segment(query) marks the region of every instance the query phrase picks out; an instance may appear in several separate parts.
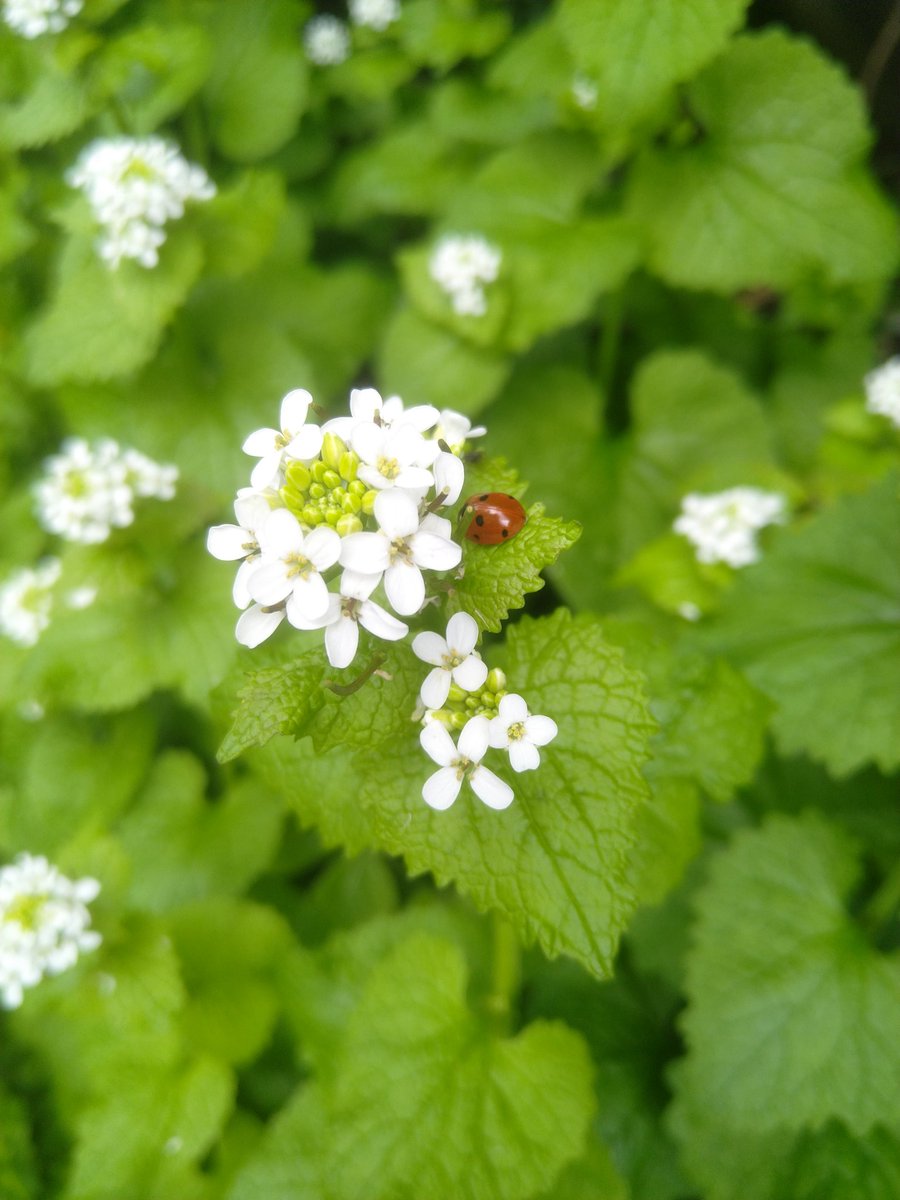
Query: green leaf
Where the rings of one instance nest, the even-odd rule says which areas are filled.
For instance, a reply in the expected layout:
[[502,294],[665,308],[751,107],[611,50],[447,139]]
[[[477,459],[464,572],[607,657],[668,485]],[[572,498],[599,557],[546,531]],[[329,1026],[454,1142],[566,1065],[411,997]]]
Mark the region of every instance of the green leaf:
[[214,894],[239,894],[268,865],[276,849],[281,827],[281,805],[276,799],[245,781],[239,782],[213,805],[203,798],[208,779],[202,764],[186,751],[171,750],[160,756],[137,804],[119,824],[119,835],[136,868],[129,897],[136,908],[160,912]]
[[57,287],[49,303],[25,333],[24,350],[25,368],[29,381],[38,386],[52,386],[68,380],[87,381],[111,379],[137,369],[154,354],[164,330],[187,295],[202,267],[201,245],[186,229],[177,229],[168,236],[157,267],[149,270],[127,260],[113,271],[101,261],[93,244],[80,238],[71,239],[62,256]]
[[234,184],[221,190],[197,211],[197,220],[207,248],[206,263],[208,271],[231,277],[242,276],[257,267],[260,261],[271,249],[286,203],[284,184],[281,175],[271,171],[256,170],[242,173]]
[[723,617],[709,628],[709,642],[733,656],[755,685],[776,703],[772,727],[785,753],[805,751],[840,776],[873,761],[888,773],[900,764],[900,701],[896,685],[900,668],[900,508],[897,475],[890,476],[864,495],[847,497],[802,527],[782,531],[762,563],[749,569],[729,596]]
[[777,29],[740,38],[687,89],[686,101],[697,131],[692,145],[648,151],[638,163],[631,184],[629,212],[648,227],[651,269],[677,286],[725,292],[761,284],[783,289],[820,274],[832,285],[887,279],[897,262],[895,217],[860,166],[869,144],[861,96],[816,48]]
[[67,46],[50,49],[44,40],[32,42],[14,36],[5,41],[0,51],[4,64],[4,76],[0,83],[0,145],[14,150],[40,147],[64,137],[79,128],[93,113],[98,105],[98,98],[92,95],[85,78],[85,70],[97,45],[96,38],[90,34],[80,33],[66,39]]
[[28,1112],[21,1100],[2,1086],[0,1090],[0,1192],[6,1200],[40,1200],[40,1184],[32,1139]]
[[563,0],[557,17],[577,67],[591,78],[598,88],[598,107],[610,122],[631,123],[651,110],[675,83],[685,82],[724,47],[730,34],[738,27],[749,0],[656,0],[649,11],[638,5],[618,3],[614,0]]
[[227,157],[240,161],[257,161],[280,149],[294,135],[307,98],[307,65],[296,25],[297,13],[290,0],[258,0],[252,5],[215,5],[209,25],[213,48],[213,67],[203,93],[210,113],[211,134],[218,149]]
[[94,85],[115,99],[116,106],[133,136],[143,136],[155,131],[162,122],[176,114],[201,87],[211,68],[211,50],[207,34],[200,26],[168,20],[164,25],[145,24],[133,27],[105,47],[101,65],[95,73]]
[[287,667],[264,668],[249,675],[249,682],[239,692],[240,706],[234,716],[234,721],[218,752],[219,762],[228,762],[250,746],[262,746],[278,733],[291,733],[299,737],[324,700],[321,682],[327,666],[322,650],[319,646],[309,651]]
[[357,663],[340,673],[329,669],[329,678],[340,687],[350,686],[377,662],[379,666],[360,688],[348,694],[337,694],[329,689],[323,693],[323,702],[305,732],[311,733],[315,747],[320,752],[338,746],[366,751],[408,737],[423,677],[421,661],[413,654],[409,640],[389,645],[370,638],[368,642],[369,667],[360,667],[366,660],[365,653]]
[[523,607],[526,595],[541,589],[545,585],[540,573],[576,541],[581,531],[578,523],[544,515],[544,506],[538,503],[528,507],[526,525],[510,541],[494,546],[479,545],[463,539],[463,577],[455,582],[448,596],[450,611],[468,611],[483,629],[498,632],[511,610]]
[[709,881],[697,897],[697,921],[687,974],[688,1007],[681,1022],[689,1049],[681,1084],[691,1104],[698,1098],[728,1124],[757,1133],[817,1126],[835,1117],[857,1133],[866,1133],[879,1121],[894,1123],[900,1118],[900,1081],[896,1069],[896,1047],[900,1039],[900,962],[877,952],[848,917],[843,902],[860,877],[857,854],[842,833],[811,814],[800,820],[773,817],[759,830],[740,832],[726,851],[713,861]]
[[397,34],[405,50],[415,62],[446,72],[464,58],[484,57],[502,45],[510,32],[510,17],[501,10],[479,11],[479,5],[471,0],[453,0],[449,4],[444,0],[407,0],[403,7],[402,18],[397,27]]

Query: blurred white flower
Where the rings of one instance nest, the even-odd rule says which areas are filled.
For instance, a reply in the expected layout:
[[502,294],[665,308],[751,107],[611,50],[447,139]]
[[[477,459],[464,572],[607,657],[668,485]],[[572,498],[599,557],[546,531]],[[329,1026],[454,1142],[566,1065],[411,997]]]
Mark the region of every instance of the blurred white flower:
[[723,562],[734,568],[740,568],[756,562],[760,558],[755,534],[769,524],[784,522],[787,515],[784,496],[753,487],[737,487],[719,493],[707,494],[691,493],[683,498],[681,512],[673,526],[675,532],[684,535],[694,546],[697,559],[703,563]]
[[570,91],[575,104],[584,110],[589,111],[595,109],[598,98],[598,88],[596,83],[584,74],[578,72],[572,80]]
[[70,19],[79,13],[83,6],[83,0],[4,0],[2,14],[4,20],[13,31],[25,38],[32,39],[47,33],[57,33],[66,28]]
[[280,429],[266,427],[255,430],[245,440],[242,447],[245,453],[260,460],[251,472],[251,484],[254,490],[277,486],[285,459],[308,461],[318,455],[322,447],[323,431],[319,426],[307,423],[308,411],[313,402],[312,395],[304,389],[293,389],[283,397],[279,413]]
[[19,645],[28,646],[35,644],[50,622],[53,602],[52,589],[60,577],[61,565],[57,558],[43,560],[36,568],[23,568],[13,574],[0,588],[0,632]]
[[346,60],[350,51],[350,34],[345,22],[330,14],[321,14],[314,17],[306,24],[303,34],[303,40],[307,56],[314,64],[324,66],[340,64]]
[[349,0],[349,10],[351,22],[355,25],[369,27],[379,32],[383,31],[400,17],[400,5],[399,0]]
[[189,163],[175,146],[156,136],[140,139],[121,137],[97,140],[86,147],[66,176],[69,184],[83,191],[99,224],[105,229],[97,247],[102,259],[112,268],[118,267],[123,258],[133,259],[148,269],[157,266],[159,248],[165,240],[164,226],[168,221],[182,217],[186,202],[211,199],[216,190],[203,168]]
[[73,881],[63,875],[43,857],[21,854],[14,863],[0,869],[0,1003],[7,1008],[17,1008],[22,1002],[24,990],[37,984],[46,975],[58,974],[75,964],[80,953],[95,949],[101,942],[101,935],[89,928],[91,919],[87,906],[99,893],[100,884],[91,877]]
[[449,297],[457,314],[479,316],[486,312],[486,298],[482,284],[494,282],[498,275],[502,259],[501,252],[480,235],[447,235],[438,242],[433,251],[429,263],[429,274]]
[[865,376],[864,382],[866,393],[866,408],[873,413],[886,417],[895,425],[900,427],[900,356],[893,357]]

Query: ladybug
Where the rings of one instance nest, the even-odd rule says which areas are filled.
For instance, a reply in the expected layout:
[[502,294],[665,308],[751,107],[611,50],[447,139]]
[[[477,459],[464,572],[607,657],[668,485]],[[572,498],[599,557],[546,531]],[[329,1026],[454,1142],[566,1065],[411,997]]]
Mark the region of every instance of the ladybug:
[[509,540],[521,530],[526,521],[526,513],[520,502],[512,496],[502,493],[485,493],[471,496],[465,503],[460,513],[461,520],[467,516],[471,517],[464,536],[469,540],[482,545],[496,545]]

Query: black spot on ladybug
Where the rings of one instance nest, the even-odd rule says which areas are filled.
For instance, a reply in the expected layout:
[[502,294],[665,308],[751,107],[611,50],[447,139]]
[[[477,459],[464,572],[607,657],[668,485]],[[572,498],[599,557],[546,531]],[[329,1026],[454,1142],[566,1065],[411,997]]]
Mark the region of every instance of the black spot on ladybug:
[[483,502],[489,499],[489,494],[486,493],[478,497],[479,500]]
[[501,535],[504,539],[509,537],[509,531],[507,528],[503,528],[501,532]]
[[484,526],[484,517],[481,515],[477,515],[475,518],[475,523],[479,526]]

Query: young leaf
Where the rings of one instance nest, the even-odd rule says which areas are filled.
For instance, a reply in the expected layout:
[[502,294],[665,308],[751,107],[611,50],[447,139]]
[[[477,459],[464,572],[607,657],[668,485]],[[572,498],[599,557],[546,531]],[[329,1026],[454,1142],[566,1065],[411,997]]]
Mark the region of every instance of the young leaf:
[[263,745],[278,733],[290,733],[300,737],[310,719],[324,702],[321,682],[327,667],[322,649],[318,648],[309,651],[287,667],[272,667],[253,672],[239,694],[240,705],[235,714],[232,726],[218,751],[219,762],[228,762],[250,747]]
[[804,819],[771,818],[761,829],[741,832],[712,865],[709,881],[697,897],[697,922],[687,976],[688,1007],[681,1022],[689,1049],[682,1080],[684,1094],[718,1113],[723,1121],[749,1132],[797,1130],[837,1117],[856,1133],[867,1133],[878,1122],[896,1123],[900,1116],[900,1086],[894,1051],[900,1039],[900,963],[876,951],[849,918],[843,903],[860,876],[856,852],[843,834],[811,813]]

